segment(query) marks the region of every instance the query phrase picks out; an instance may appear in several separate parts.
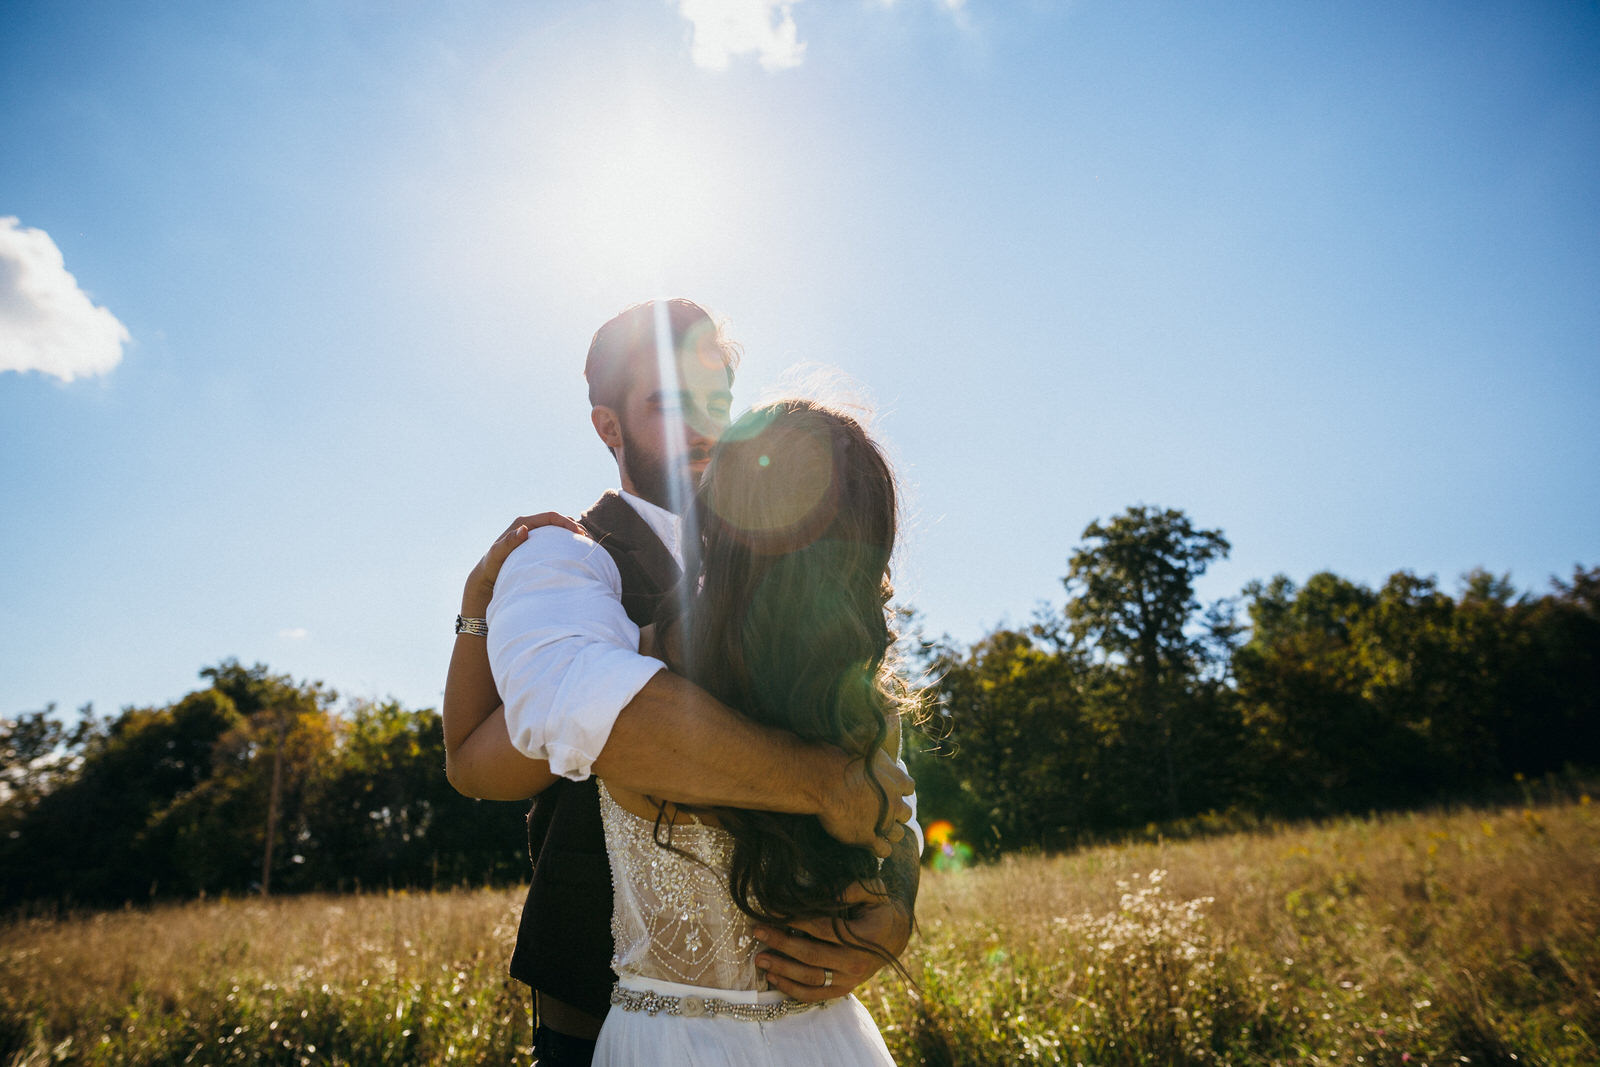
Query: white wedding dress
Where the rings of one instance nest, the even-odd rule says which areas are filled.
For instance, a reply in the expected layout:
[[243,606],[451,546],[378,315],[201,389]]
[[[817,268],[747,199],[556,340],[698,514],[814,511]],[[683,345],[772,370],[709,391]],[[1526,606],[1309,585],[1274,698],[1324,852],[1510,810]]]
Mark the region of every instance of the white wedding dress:
[[751,936],[754,923],[735,906],[727,885],[733,838],[719,827],[695,822],[672,827],[672,844],[688,856],[663,848],[654,841],[654,822],[631,813],[618,804],[601,781],[599,797],[614,890],[612,967],[619,977],[611,1008],[598,1038],[594,1067],[797,1067],[801,1065],[894,1066],[872,1018],[853,995],[809,1006],[769,988],[752,960],[762,946]]

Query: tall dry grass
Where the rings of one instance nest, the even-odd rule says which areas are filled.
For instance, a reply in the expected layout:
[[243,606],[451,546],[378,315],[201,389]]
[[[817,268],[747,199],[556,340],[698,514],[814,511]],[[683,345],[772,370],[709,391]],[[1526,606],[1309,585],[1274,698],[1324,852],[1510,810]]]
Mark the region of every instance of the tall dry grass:
[[504,974],[523,897],[522,891],[484,891],[208,901],[63,919],[32,918],[9,925],[0,936],[0,1046],[9,1064],[80,1063],[88,1064],[245,1063],[317,1064],[512,1063],[531,1041],[527,991]]
[[[1187,842],[1100,848],[1062,857],[1011,857],[996,865],[925,876],[919,909],[923,928],[906,959],[920,993],[884,975],[861,992],[901,1064],[1600,1064],[1600,818],[1587,800],[1559,805],[1344,821]],[[321,1063],[378,1064],[527,1062],[528,1025],[524,992],[503,976],[521,893],[485,892],[208,902],[79,918],[21,920],[0,929],[0,1050],[10,1064]]]
[[922,897],[923,934],[908,958],[924,989],[920,999],[880,983],[873,1002],[876,1017],[892,1027],[901,1062],[1124,1064],[1600,1064],[1600,818],[1586,796],[1579,802],[1551,806],[1351,820],[1179,843],[1100,848],[1058,858],[1018,857],[928,882]]

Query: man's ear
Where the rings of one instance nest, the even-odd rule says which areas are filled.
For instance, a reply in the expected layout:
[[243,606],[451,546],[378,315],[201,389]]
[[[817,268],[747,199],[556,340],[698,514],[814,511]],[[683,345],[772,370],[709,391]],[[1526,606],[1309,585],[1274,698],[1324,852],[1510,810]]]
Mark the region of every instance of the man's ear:
[[591,411],[591,421],[599,437],[614,453],[621,448],[623,442],[619,417],[613,409],[605,406],[594,406]]

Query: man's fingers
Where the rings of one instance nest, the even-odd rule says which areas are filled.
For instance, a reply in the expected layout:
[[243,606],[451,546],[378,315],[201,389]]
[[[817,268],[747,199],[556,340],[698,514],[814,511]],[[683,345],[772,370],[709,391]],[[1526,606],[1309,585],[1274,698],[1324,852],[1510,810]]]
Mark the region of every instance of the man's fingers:
[[905,826],[913,816],[913,811],[910,805],[902,798],[897,798],[891,805],[892,825],[903,832]]
[[824,829],[837,839],[847,844],[870,848],[879,859],[889,858],[903,831],[893,828],[911,818],[913,808],[902,798],[913,791],[914,786],[908,774],[885,752],[878,749],[871,758],[855,757],[844,762],[842,787],[830,796],[831,804],[818,813]]
[[897,761],[887,753],[879,749],[874,756],[873,773],[891,799],[911,794],[915,789],[915,784],[908,771]]
[[[902,840],[907,832],[906,824],[912,816],[910,805],[900,798],[894,798],[890,803],[887,823],[879,827],[877,839],[874,843],[874,853],[883,858],[892,853],[892,846]],[[891,850],[887,853],[881,850],[885,847]]]
[[914,782],[902,766],[880,750],[875,757],[873,771],[888,797],[887,826],[880,829],[880,836],[891,843],[898,841],[904,832],[903,824],[912,818],[912,809],[905,797],[914,792]]

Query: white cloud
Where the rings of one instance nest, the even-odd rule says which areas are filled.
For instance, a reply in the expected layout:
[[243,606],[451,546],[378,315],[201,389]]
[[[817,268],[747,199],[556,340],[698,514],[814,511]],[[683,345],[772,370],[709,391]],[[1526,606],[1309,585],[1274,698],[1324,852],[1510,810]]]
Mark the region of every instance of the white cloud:
[[291,640],[304,640],[308,635],[308,630],[303,627],[292,627],[283,629],[278,632],[278,637]]
[[76,377],[106,374],[121,361],[122,347],[131,338],[126,328],[108,309],[94,306],[65,267],[63,255],[48,234],[41,230],[21,227],[17,217],[0,217],[0,371],[40,371],[70,382]]
[[691,54],[696,65],[706,69],[724,70],[733,57],[754,52],[764,69],[771,71],[797,67],[804,57],[805,44],[799,40],[791,9],[800,0],[678,0],[678,12],[692,24]]

